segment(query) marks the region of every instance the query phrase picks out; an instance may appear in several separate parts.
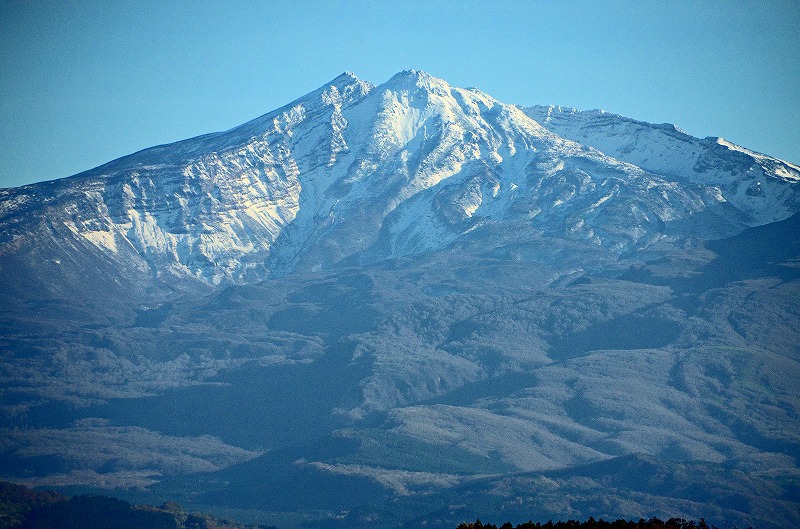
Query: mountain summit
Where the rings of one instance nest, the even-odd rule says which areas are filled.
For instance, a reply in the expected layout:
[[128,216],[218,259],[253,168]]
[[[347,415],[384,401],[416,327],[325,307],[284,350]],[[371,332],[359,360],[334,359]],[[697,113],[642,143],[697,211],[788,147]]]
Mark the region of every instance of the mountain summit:
[[0,263],[4,270],[57,260],[61,265],[46,272],[59,276],[79,252],[82,267],[105,261],[159,283],[175,285],[192,281],[209,285],[245,283],[302,269],[328,268],[342,262],[369,262],[441,249],[458,240],[479,237],[487,230],[533,232],[585,242],[619,253],[633,252],[663,241],[678,242],[697,237],[711,239],[734,234],[746,227],[782,220],[798,210],[798,167],[716,139],[696,140],[672,126],[646,124],[599,111],[583,112],[557,107],[522,108],[500,102],[477,90],[456,88],[424,72],[407,69],[378,87],[346,73],[286,106],[230,130],[144,150],[67,179],[5,190],[0,195]]

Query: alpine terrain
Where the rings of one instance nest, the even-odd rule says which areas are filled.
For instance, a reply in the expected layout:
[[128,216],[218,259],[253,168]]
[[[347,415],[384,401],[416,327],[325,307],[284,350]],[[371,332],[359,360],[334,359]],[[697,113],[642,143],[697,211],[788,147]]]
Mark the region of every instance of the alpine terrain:
[[309,95],[233,129],[147,149],[68,178],[0,191],[0,479],[72,492],[97,491],[151,503],[168,499],[246,521],[288,527],[452,527],[476,517],[496,521],[674,516],[765,528],[800,525],[800,167],[715,138],[694,138],[672,125],[655,125],[600,111],[504,104],[479,90],[457,88],[423,72],[409,70],[376,87],[346,72]]

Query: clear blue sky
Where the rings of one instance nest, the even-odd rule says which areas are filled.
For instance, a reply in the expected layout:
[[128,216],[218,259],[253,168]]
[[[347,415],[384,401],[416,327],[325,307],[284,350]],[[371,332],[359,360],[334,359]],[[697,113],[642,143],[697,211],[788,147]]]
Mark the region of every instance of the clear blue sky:
[[139,149],[231,127],[274,109],[328,82],[346,69],[378,85],[402,69],[422,69],[457,86],[475,86],[504,102],[523,104],[560,104],[584,109],[601,108],[649,122],[673,122],[695,136],[718,135],[755,150],[800,164],[800,3],[793,0],[679,1],[352,1],[114,1],[0,0],[0,188],[68,176]]

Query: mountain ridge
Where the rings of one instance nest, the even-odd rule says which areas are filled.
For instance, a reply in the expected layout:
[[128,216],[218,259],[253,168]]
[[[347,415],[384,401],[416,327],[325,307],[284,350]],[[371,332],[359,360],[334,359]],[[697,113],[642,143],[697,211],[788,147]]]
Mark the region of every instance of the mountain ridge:
[[[680,230],[689,230],[688,237],[719,238],[751,225],[781,220],[800,208],[796,185],[800,172],[795,166],[724,143],[680,137],[694,148],[688,153],[650,141],[650,149],[670,149],[670,168],[644,160],[633,143],[622,147],[591,150],[600,140],[587,139],[585,117],[614,115],[566,112],[581,117],[577,125],[549,107],[520,107],[501,103],[476,89],[457,89],[425,72],[405,70],[377,87],[348,72],[293,102],[229,130],[143,150],[65,179],[0,191],[0,254],[7,255],[33,231],[42,239],[71,238],[112,260],[125,260],[174,286],[184,282],[211,285],[246,282],[290,272],[297,266],[328,266],[344,259],[370,260],[436,250],[488,223],[528,224],[628,253],[662,239],[681,239]],[[691,234],[697,222],[682,222],[697,214],[711,215],[706,232]],[[624,137],[664,128],[617,117],[638,128]],[[32,226],[30,217],[43,219],[36,206],[46,208],[47,222]],[[363,231],[368,225],[380,228],[376,234]],[[571,213],[558,207],[570,201]]]

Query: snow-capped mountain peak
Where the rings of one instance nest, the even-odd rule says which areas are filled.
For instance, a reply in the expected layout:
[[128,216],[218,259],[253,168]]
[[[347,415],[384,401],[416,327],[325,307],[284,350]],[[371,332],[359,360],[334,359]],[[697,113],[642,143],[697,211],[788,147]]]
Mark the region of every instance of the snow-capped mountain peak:
[[[457,88],[423,71],[403,70],[378,87],[347,72],[297,100],[235,128],[141,151],[65,180],[2,191],[0,254],[18,259],[21,249],[47,241],[60,241],[57,253],[68,247],[148,273],[158,280],[178,283],[192,278],[208,284],[252,281],[301,269],[325,268],[349,260],[377,260],[441,249],[459,240],[478,240],[486,230],[537,234],[584,242],[621,254],[649,246],[655,242],[730,235],[748,226],[784,219],[798,210],[797,185],[800,175],[797,167],[714,138],[696,139],[672,125],[654,125],[602,111],[583,111],[553,106],[523,107],[502,103],[479,90]],[[502,244],[501,240],[485,239],[486,246]]]

